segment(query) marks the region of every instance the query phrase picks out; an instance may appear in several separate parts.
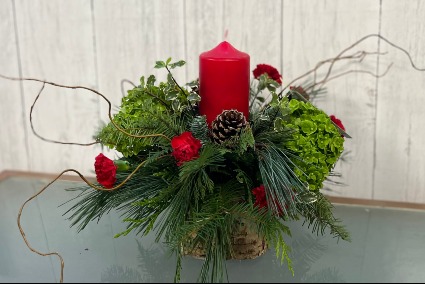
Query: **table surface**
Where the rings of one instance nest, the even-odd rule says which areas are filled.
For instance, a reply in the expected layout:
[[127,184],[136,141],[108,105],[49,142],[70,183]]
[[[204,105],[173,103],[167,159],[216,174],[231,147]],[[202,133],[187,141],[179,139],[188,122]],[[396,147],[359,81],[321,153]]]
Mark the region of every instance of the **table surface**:
[[[227,260],[228,282],[339,282],[425,282],[425,211],[335,204],[335,217],[342,219],[351,234],[352,242],[339,241],[328,234],[316,236],[303,222],[293,222],[289,223],[293,236],[285,239],[292,249],[290,256],[293,262],[294,277],[285,265],[281,265],[272,250],[253,260]],[[154,242],[154,235],[140,237],[133,234],[113,239],[114,234],[122,232],[125,226],[122,222],[118,213],[112,212],[106,215],[98,222],[93,222],[79,234],[63,214],[68,207],[58,206],[76,196],[77,192],[64,190],[76,186],[76,182],[59,180],[26,206],[23,212],[21,223],[29,242],[34,248],[43,252],[57,251],[63,256],[65,263],[64,282],[118,282],[122,283],[135,282],[173,282],[176,263],[175,257],[169,254],[164,244]],[[60,262],[56,256],[44,257],[30,251],[25,244],[17,226],[17,214],[22,203],[51,180],[44,178],[16,176],[0,180],[0,282],[41,282],[45,283],[60,282]],[[183,259],[182,282],[196,282],[203,261],[189,257]]]

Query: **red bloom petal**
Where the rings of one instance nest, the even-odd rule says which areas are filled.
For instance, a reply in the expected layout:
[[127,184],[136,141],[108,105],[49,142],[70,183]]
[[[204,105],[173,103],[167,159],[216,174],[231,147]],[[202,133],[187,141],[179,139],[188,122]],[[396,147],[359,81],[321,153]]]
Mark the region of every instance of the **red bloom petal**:
[[260,186],[253,189],[252,188],[252,193],[255,197],[255,200],[254,207],[263,208],[263,207],[267,207],[267,202],[265,190],[264,185],[260,185]]
[[[342,120],[340,120],[333,115],[330,116],[330,117],[333,122],[340,128],[345,131],[345,128],[341,121]],[[344,135],[341,135],[341,137],[344,137]]]
[[333,115],[330,116],[330,117],[332,121],[342,129],[345,131],[345,128],[341,121],[342,120],[340,120]]
[[[260,186],[255,188],[251,191],[254,196],[255,196],[255,200],[254,207],[263,208],[268,208],[268,204],[264,185],[260,185]],[[283,215],[283,211],[279,203],[275,199],[275,203],[277,207],[279,212],[279,216],[281,216]],[[289,206],[285,203],[285,207],[287,210]]]
[[171,145],[173,150],[172,154],[177,161],[177,165],[180,166],[185,162],[199,157],[199,151],[202,146],[201,141],[197,139],[193,136],[191,132],[186,131],[180,135],[174,137],[171,141]]
[[277,69],[270,65],[264,64],[258,64],[256,68],[253,70],[253,74],[254,78],[258,79],[261,75],[266,74],[272,79],[277,82],[277,83],[282,84],[282,77],[278,71]]
[[114,184],[116,181],[116,172],[117,168],[112,160],[108,158],[101,153],[95,158],[94,168],[95,167],[96,176],[98,183],[102,185],[106,188],[112,188]]

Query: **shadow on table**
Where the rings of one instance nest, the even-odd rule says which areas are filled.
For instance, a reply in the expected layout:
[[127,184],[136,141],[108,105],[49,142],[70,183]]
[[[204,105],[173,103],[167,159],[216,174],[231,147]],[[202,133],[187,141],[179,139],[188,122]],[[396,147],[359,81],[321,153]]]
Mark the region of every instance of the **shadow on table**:
[[[227,262],[228,282],[257,282],[261,283],[268,282],[315,283],[345,283],[344,279],[336,267],[327,267],[320,264],[321,269],[314,271],[314,264],[326,253],[327,245],[323,244],[324,237],[312,235],[311,232],[299,231],[288,243],[291,248],[290,256],[292,261],[292,265],[295,272],[293,276],[285,263],[281,264],[277,258],[274,250],[270,250],[264,255],[253,260],[230,260]],[[138,251],[138,269],[117,265],[111,266],[101,273],[101,282],[106,283],[135,283],[148,282],[153,283],[157,282],[168,283],[173,282],[176,264],[176,260],[175,256],[170,255],[166,247],[161,244],[154,244],[148,249],[144,247],[140,241],[136,240]],[[203,260],[188,257],[183,260],[182,267],[181,282],[196,282],[202,266]]]

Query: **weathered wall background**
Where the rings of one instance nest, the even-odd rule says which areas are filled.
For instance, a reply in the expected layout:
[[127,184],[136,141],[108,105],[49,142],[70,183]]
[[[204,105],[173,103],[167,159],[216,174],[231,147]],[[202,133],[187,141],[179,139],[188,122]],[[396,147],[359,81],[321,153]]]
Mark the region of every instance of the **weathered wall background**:
[[[164,79],[164,73],[153,68],[156,60],[164,60],[169,57],[186,60],[188,64],[176,73],[177,80],[184,83],[197,77],[199,54],[214,47],[223,40],[227,29],[227,40],[237,48],[250,54],[252,70],[258,63],[265,63],[278,67],[286,83],[314,67],[319,61],[334,57],[342,50],[367,34],[379,34],[409,51],[415,64],[421,68],[425,68],[425,1],[419,0],[329,0],[323,1],[291,0],[156,0],[96,1],[0,0],[0,74],[15,77],[30,77],[68,85],[78,85],[95,89],[102,93],[113,103],[115,112],[122,96],[121,79],[137,82],[142,75],[154,74]],[[348,69],[369,71],[378,74],[383,73],[392,61],[392,67],[384,77],[378,78],[365,73],[353,73],[328,83],[326,96],[316,103],[319,107],[341,119],[352,138],[347,141],[348,160],[338,164],[337,169],[343,176],[344,187],[332,186],[332,195],[370,199],[425,203],[425,73],[414,70],[406,54],[376,37],[366,40],[354,50],[382,53],[370,55],[360,63],[347,64]],[[28,81],[12,81],[0,79],[0,170],[26,170],[39,172],[58,173],[67,168],[75,168],[87,175],[93,175],[94,157],[102,150],[112,158],[116,155],[97,146],[86,147],[48,143],[36,137],[31,130],[29,119],[30,108],[42,84]],[[33,115],[34,128],[45,138],[62,141],[88,143],[102,122],[107,122],[107,103],[87,91],[62,89],[46,86]]]

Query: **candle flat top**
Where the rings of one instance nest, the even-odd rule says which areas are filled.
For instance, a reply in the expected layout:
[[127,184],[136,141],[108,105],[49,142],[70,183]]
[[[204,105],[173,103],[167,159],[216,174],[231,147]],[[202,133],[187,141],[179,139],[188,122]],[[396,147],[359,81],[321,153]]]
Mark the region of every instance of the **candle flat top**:
[[235,48],[229,43],[226,41],[224,41],[218,45],[214,48],[201,54],[200,57],[204,58],[225,59],[230,59],[228,60],[243,58],[249,58],[249,54],[240,51]]

